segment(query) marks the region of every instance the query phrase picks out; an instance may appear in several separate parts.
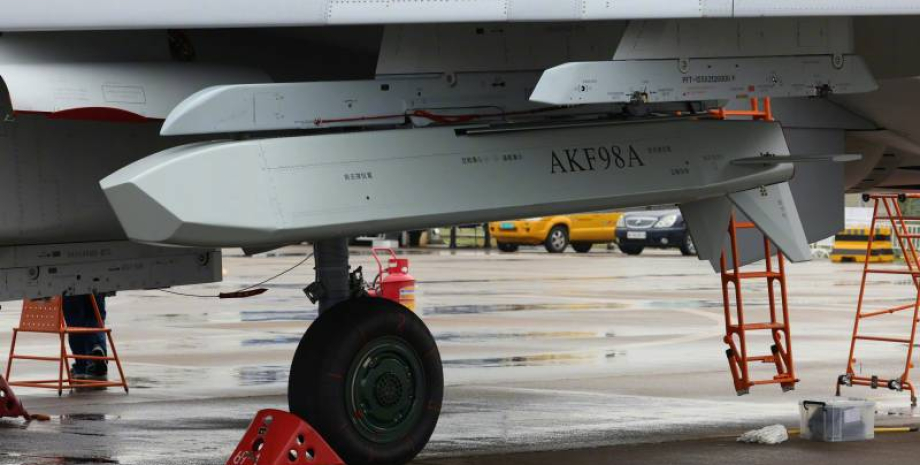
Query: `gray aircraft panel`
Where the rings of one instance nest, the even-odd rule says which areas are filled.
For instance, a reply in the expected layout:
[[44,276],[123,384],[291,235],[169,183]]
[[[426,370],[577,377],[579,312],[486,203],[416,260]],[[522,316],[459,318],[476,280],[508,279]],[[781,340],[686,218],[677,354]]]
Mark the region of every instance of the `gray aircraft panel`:
[[121,110],[149,119],[164,119],[173,108],[192,94],[204,88],[218,84],[269,82],[269,77],[260,71],[237,67],[173,63],[58,63],[0,64],[0,75],[7,87],[14,112],[41,113],[52,113],[85,108],[109,108]]
[[[713,100],[727,100],[740,98],[789,97],[813,97],[823,92],[844,94],[870,92],[878,87],[861,57],[848,55],[835,62],[834,56],[824,56],[695,59],[684,62],[674,59],[567,63],[545,71],[531,97],[535,101],[558,105],[607,103],[636,101],[653,102]],[[683,69],[680,63],[687,63]]]
[[125,236],[97,182],[108,174],[149,154],[168,147],[167,141],[158,136],[159,125],[155,123],[124,124],[50,119],[39,115],[20,115],[14,120],[0,122],[0,245],[17,245],[124,240]]
[[448,76],[443,75],[382,77],[376,80],[356,81],[234,85],[212,87],[194,94],[175,108],[164,123],[162,134],[169,135],[321,128],[344,126],[392,125],[404,122],[415,111],[424,110],[444,114],[450,109],[464,108],[467,113],[499,114],[503,112],[532,110],[540,105],[526,100],[526,95],[539,79],[539,73],[530,72],[504,73],[464,73]]
[[626,0],[614,2],[607,0],[446,0],[309,0],[199,0],[193,3],[183,0],[135,1],[130,8],[124,8],[123,0],[102,0],[75,3],[69,0],[45,0],[41,2],[21,2],[0,17],[0,29],[8,31],[23,30],[140,29],[209,27],[306,26],[336,24],[391,24],[488,21],[560,21],[583,20],[730,17],[764,17],[882,15],[903,15],[920,13],[920,6],[913,0]]
[[170,247],[159,247],[137,244],[126,241],[116,241],[0,247],[0,301],[45,297],[64,294],[84,294],[92,292],[109,292],[125,290],[166,288],[172,286],[215,282],[222,279],[221,254],[220,250]]

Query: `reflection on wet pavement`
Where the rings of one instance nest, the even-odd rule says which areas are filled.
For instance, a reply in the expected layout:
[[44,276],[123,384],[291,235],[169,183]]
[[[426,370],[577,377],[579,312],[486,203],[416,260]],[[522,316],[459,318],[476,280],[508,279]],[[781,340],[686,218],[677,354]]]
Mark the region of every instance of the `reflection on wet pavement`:
[[[280,398],[243,398],[218,401],[210,400],[158,402],[144,402],[122,406],[126,413],[121,415],[99,414],[70,414],[54,417],[47,423],[31,422],[14,434],[9,430],[2,430],[3,441],[0,445],[5,450],[0,453],[0,465],[91,464],[119,464],[199,465],[223,463],[249,423],[250,412],[265,407],[282,407]],[[105,396],[93,396],[89,408],[120,409],[117,405],[105,405]],[[0,421],[0,426],[5,425],[7,421]]]
[[240,312],[240,321],[247,322],[282,321],[313,321],[317,316],[316,310],[266,310],[256,311],[252,310],[250,311],[244,311]]
[[81,465],[104,464],[118,464],[121,462],[109,458],[99,457],[30,457],[26,458],[20,456],[17,463],[21,465]]
[[433,335],[438,342],[458,342],[471,343],[504,340],[541,339],[608,339],[616,336],[611,332],[567,331],[546,331],[516,332],[486,332],[438,332]]
[[[860,270],[819,261],[789,266],[792,320],[801,383],[796,391],[784,394],[778,389],[757,389],[744,399],[736,396],[726,372],[719,281],[706,264],[673,253],[653,251],[639,259],[608,252],[552,255],[530,251],[512,256],[461,250],[454,254],[412,253],[412,274],[419,278],[418,311],[439,343],[447,386],[442,419],[423,458],[506,451],[565,449],[710,436],[773,423],[795,424],[797,400],[830,395],[848,346]],[[28,390],[18,392],[32,412],[50,413],[54,420],[46,423],[0,420],[0,465],[47,464],[214,465],[224,463],[257,410],[285,407],[290,360],[304,331],[316,317],[316,307],[305,299],[300,289],[314,278],[308,265],[271,284],[269,294],[244,300],[188,299],[156,292],[124,292],[111,299],[109,317],[132,390],[129,396],[112,391],[57,397],[56,393]],[[226,258],[227,283],[180,289],[192,294],[237,289],[283,270],[306,255],[302,246],[283,252],[251,258]],[[915,419],[917,413],[903,410],[903,396],[885,391],[852,391],[879,400],[889,422]],[[0,311],[0,349],[8,347],[11,329],[18,321],[17,302]],[[363,251],[352,256],[352,266],[370,266],[371,258]],[[877,350],[859,360],[868,366],[889,356]],[[755,294],[745,299],[753,311],[766,301]],[[872,305],[884,305],[893,295],[872,295]],[[46,348],[39,342],[21,341],[25,349]],[[38,374],[40,369],[23,364],[23,375]]]
[[[643,306],[656,309],[680,309],[723,308],[723,302],[720,300],[694,300],[681,299],[677,300],[654,300],[646,302]],[[762,305],[767,303],[767,299],[761,299],[749,297],[745,299],[745,304],[754,305]]]
[[450,305],[429,307],[425,307],[423,311],[425,315],[451,315],[474,314],[507,312],[540,311],[550,310],[555,311],[598,310],[598,309],[605,310],[624,308],[623,304],[609,303],[587,304],[561,303],[557,304],[545,304],[534,303],[530,304],[506,304],[484,305]]
[[63,425],[69,422],[88,421],[107,421],[116,420],[121,418],[117,416],[98,413],[73,413],[60,416],[60,420]]
[[289,375],[290,365],[285,366],[271,366],[249,367],[243,367],[238,370],[236,374],[242,386],[264,385],[271,384],[287,384]]
[[298,344],[302,338],[301,334],[288,336],[281,335],[265,338],[246,339],[241,341],[241,345],[245,347],[254,346],[258,346],[292,344]]
[[[533,339],[569,339],[574,340],[597,339],[610,339],[616,337],[613,332],[562,331],[500,332],[485,332],[438,332],[433,334],[437,342],[466,343],[474,343],[505,340],[509,341]],[[293,335],[277,335],[270,337],[241,340],[241,346],[256,346],[298,344],[302,338],[301,334]]]
[[567,353],[559,353],[539,354],[522,356],[496,357],[477,359],[448,359],[443,361],[444,368],[490,368],[536,366],[568,365],[577,364],[595,364],[606,363],[611,359],[626,356],[626,351],[607,350],[605,351],[590,351]]

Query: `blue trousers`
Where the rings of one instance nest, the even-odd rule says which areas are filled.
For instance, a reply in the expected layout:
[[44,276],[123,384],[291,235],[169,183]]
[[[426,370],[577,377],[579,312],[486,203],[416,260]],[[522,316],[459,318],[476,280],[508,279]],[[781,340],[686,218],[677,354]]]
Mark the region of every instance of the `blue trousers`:
[[[90,296],[90,295],[63,296],[63,310],[65,321],[69,327],[99,327]],[[94,334],[72,334],[68,336],[70,349],[74,355],[91,355],[94,348],[98,345],[107,355],[107,341],[104,333],[96,333]],[[99,307],[101,317],[104,325],[106,317],[105,295],[96,295],[96,300]],[[91,361],[83,360],[74,360],[73,369],[78,375],[84,372]]]

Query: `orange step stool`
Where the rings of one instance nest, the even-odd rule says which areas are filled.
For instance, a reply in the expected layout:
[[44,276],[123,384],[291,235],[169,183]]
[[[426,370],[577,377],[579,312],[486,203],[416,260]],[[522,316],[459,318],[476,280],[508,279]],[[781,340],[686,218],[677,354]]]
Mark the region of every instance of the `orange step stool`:
[[[64,389],[85,388],[122,387],[127,394],[129,390],[110,329],[105,327],[101,315],[95,296],[90,295],[98,327],[68,327],[64,318],[62,296],[46,299],[24,300],[19,327],[13,329],[13,337],[6,372],[6,378],[10,386],[37,388],[57,389],[60,396]],[[19,333],[40,333],[57,335],[60,343],[60,351],[58,356],[18,355],[15,350]],[[74,378],[71,372],[69,360],[115,361],[121,381],[78,380]],[[22,381],[12,381],[11,374],[14,360],[24,360],[57,362],[59,366],[58,379]],[[104,333],[108,340],[112,356],[73,355],[67,351],[67,334],[93,334]]]

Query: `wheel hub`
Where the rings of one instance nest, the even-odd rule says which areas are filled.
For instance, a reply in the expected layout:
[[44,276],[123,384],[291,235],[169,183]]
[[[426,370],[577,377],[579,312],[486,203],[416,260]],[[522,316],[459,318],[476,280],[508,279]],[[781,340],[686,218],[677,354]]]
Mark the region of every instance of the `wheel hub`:
[[385,443],[400,439],[410,432],[422,413],[422,407],[420,399],[424,398],[425,377],[420,358],[406,341],[396,337],[383,337],[370,342],[359,353],[349,371],[346,384],[346,399],[353,423],[360,434],[371,441]]
[[377,379],[375,386],[375,394],[378,404],[384,407],[390,407],[398,403],[402,395],[403,387],[402,382],[398,377],[391,373],[386,373]]
[[564,245],[564,234],[560,231],[558,231],[553,234],[552,242],[555,247],[560,248]]

